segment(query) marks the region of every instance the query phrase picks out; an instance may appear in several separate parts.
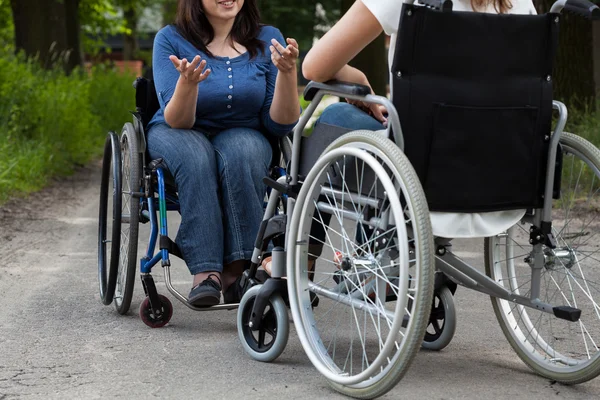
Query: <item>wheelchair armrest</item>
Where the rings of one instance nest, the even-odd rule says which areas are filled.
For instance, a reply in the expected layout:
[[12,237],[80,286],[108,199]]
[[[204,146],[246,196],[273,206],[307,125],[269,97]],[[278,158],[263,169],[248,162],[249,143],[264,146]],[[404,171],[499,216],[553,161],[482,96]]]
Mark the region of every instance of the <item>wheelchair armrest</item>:
[[304,99],[307,101],[312,101],[319,90],[326,90],[334,92],[339,92],[350,95],[363,96],[371,94],[371,90],[368,86],[364,85],[334,80],[331,80],[324,83],[311,81],[306,87],[304,91]]

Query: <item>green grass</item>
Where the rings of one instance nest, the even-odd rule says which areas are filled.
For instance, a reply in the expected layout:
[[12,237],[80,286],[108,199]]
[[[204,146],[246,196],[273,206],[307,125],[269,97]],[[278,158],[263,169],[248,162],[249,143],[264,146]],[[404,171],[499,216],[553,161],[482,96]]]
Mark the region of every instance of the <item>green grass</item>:
[[70,174],[76,165],[84,165],[101,154],[106,132],[110,129],[119,130],[125,121],[131,120],[129,113],[135,106],[133,83],[134,77],[121,75],[106,67],[95,68],[90,74],[77,71],[67,77],[60,70],[44,71],[34,62],[29,62],[14,56],[8,51],[0,52],[0,204],[11,198],[23,196],[42,188],[54,177]]
[[600,147],[600,104],[597,110],[593,111],[582,111],[570,109],[566,127],[565,126],[565,131],[573,133],[586,139],[597,147]]

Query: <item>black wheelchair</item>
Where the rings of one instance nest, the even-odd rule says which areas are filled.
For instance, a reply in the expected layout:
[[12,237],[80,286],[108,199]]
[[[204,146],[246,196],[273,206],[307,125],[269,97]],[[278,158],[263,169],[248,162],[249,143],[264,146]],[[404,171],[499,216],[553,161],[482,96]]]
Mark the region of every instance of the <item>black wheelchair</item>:
[[[567,384],[586,382],[600,374],[600,188],[600,150],[585,139],[563,131],[568,114],[565,105],[552,99],[552,67],[562,9],[597,20],[600,9],[585,0],[558,0],[545,15],[499,15],[453,12],[451,0],[425,0],[426,7],[404,4],[392,72],[392,99],[371,95],[368,87],[338,82],[308,84],[304,97],[311,102],[294,130],[292,140],[278,144],[286,159],[272,176],[264,178],[270,190],[250,267],[242,280],[244,294],[239,305],[222,305],[213,309],[237,307],[238,334],[246,352],[257,361],[273,361],[285,349],[289,331],[288,305],[301,343],[311,362],[335,390],[356,398],[373,398],[388,392],[404,375],[421,346],[439,351],[450,343],[456,322],[453,294],[460,285],[490,296],[496,317],[509,343],[528,366],[544,377]],[[157,294],[149,269],[160,260],[169,292],[187,305],[186,299],[174,290],[169,279],[169,255],[178,253],[166,230],[167,209],[177,209],[176,190],[169,184],[167,173],[158,161],[145,162],[143,127],[151,116],[147,98],[156,94],[137,85],[138,109],[133,123],[126,124],[120,137],[110,132],[106,142],[102,177],[99,234],[99,272],[101,300],[124,314],[130,305],[137,250],[137,225],[148,220],[153,227],[148,253],[141,261],[142,281],[147,297],[139,311],[145,323],[157,327],[167,323],[173,309],[167,298]],[[306,124],[325,94],[381,104],[387,108],[389,125],[385,131],[316,132],[304,138]],[[452,238],[436,234],[435,215],[501,215],[504,211],[519,218],[485,236],[485,274],[452,253]],[[261,283],[255,277],[268,249],[272,256],[271,277]],[[112,200],[112,229],[108,219],[108,200]],[[159,254],[153,253],[160,224]]]

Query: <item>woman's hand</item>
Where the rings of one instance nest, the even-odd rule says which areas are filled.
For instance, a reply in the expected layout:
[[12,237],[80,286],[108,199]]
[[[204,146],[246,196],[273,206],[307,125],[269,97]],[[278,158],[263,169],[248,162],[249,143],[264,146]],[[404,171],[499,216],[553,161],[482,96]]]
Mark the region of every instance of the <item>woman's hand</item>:
[[192,62],[188,62],[186,58],[180,59],[172,54],[169,58],[180,74],[180,82],[192,85],[196,85],[206,79],[210,74],[212,70],[208,69],[204,70],[207,61],[201,59],[199,55],[195,56]]
[[373,103],[369,103],[357,100],[350,99],[346,99],[346,102],[355,106],[359,108],[376,119],[380,122],[385,126],[387,126],[387,118],[383,115],[387,113],[386,108],[382,105]]
[[272,61],[279,71],[285,73],[296,73],[296,63],[299,53],[299,49],[296,40],[292,38],[287,39],[288,46],[284,48],[275,38],[271,40],[272,45],[270,47]]

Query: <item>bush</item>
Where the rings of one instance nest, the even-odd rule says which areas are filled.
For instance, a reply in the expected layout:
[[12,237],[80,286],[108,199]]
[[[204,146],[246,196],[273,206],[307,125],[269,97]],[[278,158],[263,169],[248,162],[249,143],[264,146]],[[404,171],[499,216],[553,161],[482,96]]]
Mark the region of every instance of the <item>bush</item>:
[[105,135],[109,129],[118,130],[124,122],[131,119],[128,110],[133,110],[135,103],[133,85],[134,76],[120,75],[105,66],[94,68],[89,74],[79,70],[66,77],[60,70],[46,71],[40,68],[35,61],[27,61],[4,50],[0,54],[0,142],[0,203],[11,197],[25,194],[39,189],[45,185],[51,177],[69,174],[75,166],[85,164],[101,154]]

